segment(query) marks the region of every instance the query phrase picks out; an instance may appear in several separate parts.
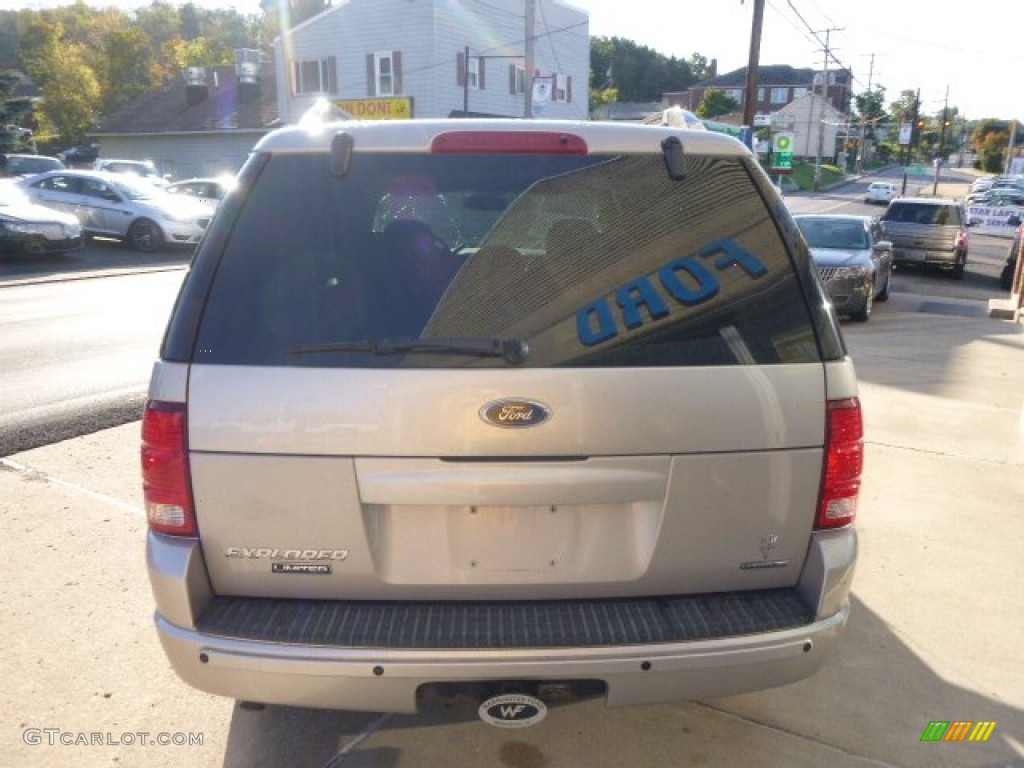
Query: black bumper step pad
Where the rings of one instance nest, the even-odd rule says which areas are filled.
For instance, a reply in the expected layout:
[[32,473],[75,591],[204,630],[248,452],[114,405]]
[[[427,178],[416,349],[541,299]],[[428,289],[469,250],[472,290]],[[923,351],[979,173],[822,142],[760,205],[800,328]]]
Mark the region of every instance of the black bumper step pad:
[[339,601],[216,597],[197,623],[199,631],[208,635],[263,642],[346,648],[429,649],[491,649],[591,647],[698,641],[802,627],[813,622],[813,613],[792,588],[740,593],[595,600],[436,602]]

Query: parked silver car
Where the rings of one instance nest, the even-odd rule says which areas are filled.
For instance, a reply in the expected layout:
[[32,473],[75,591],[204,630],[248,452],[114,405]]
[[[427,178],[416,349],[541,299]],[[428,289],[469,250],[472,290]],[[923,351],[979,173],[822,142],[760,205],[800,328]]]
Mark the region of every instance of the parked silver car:
[[63,170],[40,174],[20,182],[28,195],[37,203],[73,214],[78,218],[87,237],[111,237],[124,240],[140,251],[153,252],[167,245],[195,246],[202,238],[214,211],[213,206],[188,197],[171,195],[149,183],[124,175],[91,171]]
[[550,702],[595,694],[611,705],[647,704],[722,695],[791,683],[814,673],[832,650],[847,619],[857,548],[855,520],[863,454],[862,424],[855,370],[800,232],[753,154],[741,142],[719,133],[639,124],[470,119],[342,122],[280,129],[259,140],[193,258],[153,372],[141,435],[149,568],[161,644],[176,672],[192,686],[224,696],[289,705],[395,712],[414,712],[423,696],[478,696],[482,720],[517,727],[538,721]]
[[869,216],[838,214],[803,214],[793,216],[809,246],[820,276],[838,313],[862,322],[869,320],[874,301],[888,301],[893,263],[893,245],[884,239],[877,220]]

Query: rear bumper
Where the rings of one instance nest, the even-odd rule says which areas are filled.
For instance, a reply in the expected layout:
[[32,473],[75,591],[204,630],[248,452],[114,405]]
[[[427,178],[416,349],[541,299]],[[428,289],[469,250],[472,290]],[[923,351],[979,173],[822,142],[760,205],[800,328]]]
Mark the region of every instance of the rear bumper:
[[467,683],[539,680],[603,680],[608,706],[642,705],[719,696],[789,684],[815,673],[831,650],[848,616],[848,605],[831,617],[800,629],[755,636],[684,644],[635,646],[615,648],[503,651],[390,651],[286,646],[210,637],[172,625],[158,615],[156,621],[161,643],[177,674],[195,688],[221,696],[293,706],[408,713],[417,711],[417,693],[422,686],[437,683]]
[[[299,608],[276,628],[247,630],[245,622],[211,621],[205,609],[219,601],[211,593],[196,543],[150,534],[148,552],[149,573],[157,601],[156,628],[166,654],[177,674],[189,685],[210,693],[240,699],[294,706],[409,713],[417,711],[417,695],[423,687],[438,684],[499,684],[521,681],[601,681],[609,706],[654,704],[727,695],[793,683],[814,674],[830,652],[849,616],[848,594],[856,556],[856,532],[852,529],[815,535],[801,580],[792,590],[779,590],[802,604],[804,618],[782,620],[787,627],[761,631],[773,621],[763,610],[764,621],[744,630],[742,616],[727,636],[709,637],[697,630],[698,639],[617,643],[598,631],[590,642],[561,645],[545,643],[439,645],[436,632],[424,643],[339,643],[323,641],[295,642],[307,631],[300,620],[307,608]],[[308,611],[335,616],[331,603],[309,601]],[[210,626],[232,626],[232,632],[209,631]],[[321,623],[307,617],[304,624]]]
[[937,249],[898,247],[894,247],[893,256],[894,263],[901,264],[933,264],[945,266],[953,266],[961,263],[966,264],[967,258],[967,252],[961,249]]

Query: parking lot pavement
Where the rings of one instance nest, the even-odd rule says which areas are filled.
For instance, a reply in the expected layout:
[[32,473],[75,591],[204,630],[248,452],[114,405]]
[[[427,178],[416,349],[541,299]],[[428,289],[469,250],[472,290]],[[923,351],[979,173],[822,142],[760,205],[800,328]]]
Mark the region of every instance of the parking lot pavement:
[[[1024,519],[1024,336],[1021,325],[963,313],[929,311],[928,298],[900,292],[868,324],[847,324],[846,340],[859,370],[867,433],[866,471],[860,510],[861,551],[850,622],[837,652],[816,676],[799,684],[761,693],[669,706],[614,710],[592,701],[555,709],[536,727],[510,732],[482,725],[471,707],[434,707],[412,717],[277,708],[250,710],[188,688],[170,672],[151,625],[152,604],[144,568],[144,524],[138,466],[138,422],[0,459],[0,521],[6,534],[4,611],[0,615],[0,705],[7,714],[0,738],[0,765],[32,766],[229,766],[236,768],[271,766],[509,766],[513,768],[597,766],[902,766],[1002,768],[1024,766],[1024,691],[1021,530]],[[987,742],[922,742],[931,722],[995,723]],[[147,745],[162,734],[176,743]]]

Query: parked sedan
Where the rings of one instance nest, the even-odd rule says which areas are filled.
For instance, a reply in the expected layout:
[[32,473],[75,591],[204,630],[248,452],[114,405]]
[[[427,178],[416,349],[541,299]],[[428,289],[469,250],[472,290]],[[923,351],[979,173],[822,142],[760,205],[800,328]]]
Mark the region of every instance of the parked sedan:
[[16,178],[28,176],[47,171],[63,169],[65,165],[59,158],[40,155],[9,153],[0,156],[0,176]]
[[1016,206],[1024,206],[1024,189],[1000,187],[978,192],[973,192],[968,194],[965,199],[966,203],[971,206],[985,205],[997,207]]
[[75,215],[81,223],[86,236],[112,237],[127,241],[138,250],[148,252],[156,251],[169,244],[193,246],[200,241],[214,211],[213,206],[194,199],[178,195],[171,195],[149,183],[124,174],[115,174],[93,171],[64,170],[41,174],[21,182],[28,195],[37,203]]
[[886,204],[899,195],[899,191],[896,184],[888,182],[871,182],[865,193],[864,203],[877,203]]
[[185,195],[200,199],[215,206],[221,201],[236,184],[235,178],[231,176],[215,177],[193,178],[171,183],[166,188],[167,193]]
[[813,259],[837,313],[861,322],[869,320],[874,301],[886,301],[889,296],[893,258],[892,244],[884,239],[877,220],[868,216],[836,214],[804,214],[793,216],[810,249]]
[[74,216],[35,204],[12,180],[0,181],[0,255],[27,255],[58,254],[79,249],[83,246],[81,226]]
[[137,177],[161,187],[167,187],[170,176],[162,176],[151,161],[145,160],[98,158],[93,165],[93,170],[101,171],[110,173],[125,174]]

